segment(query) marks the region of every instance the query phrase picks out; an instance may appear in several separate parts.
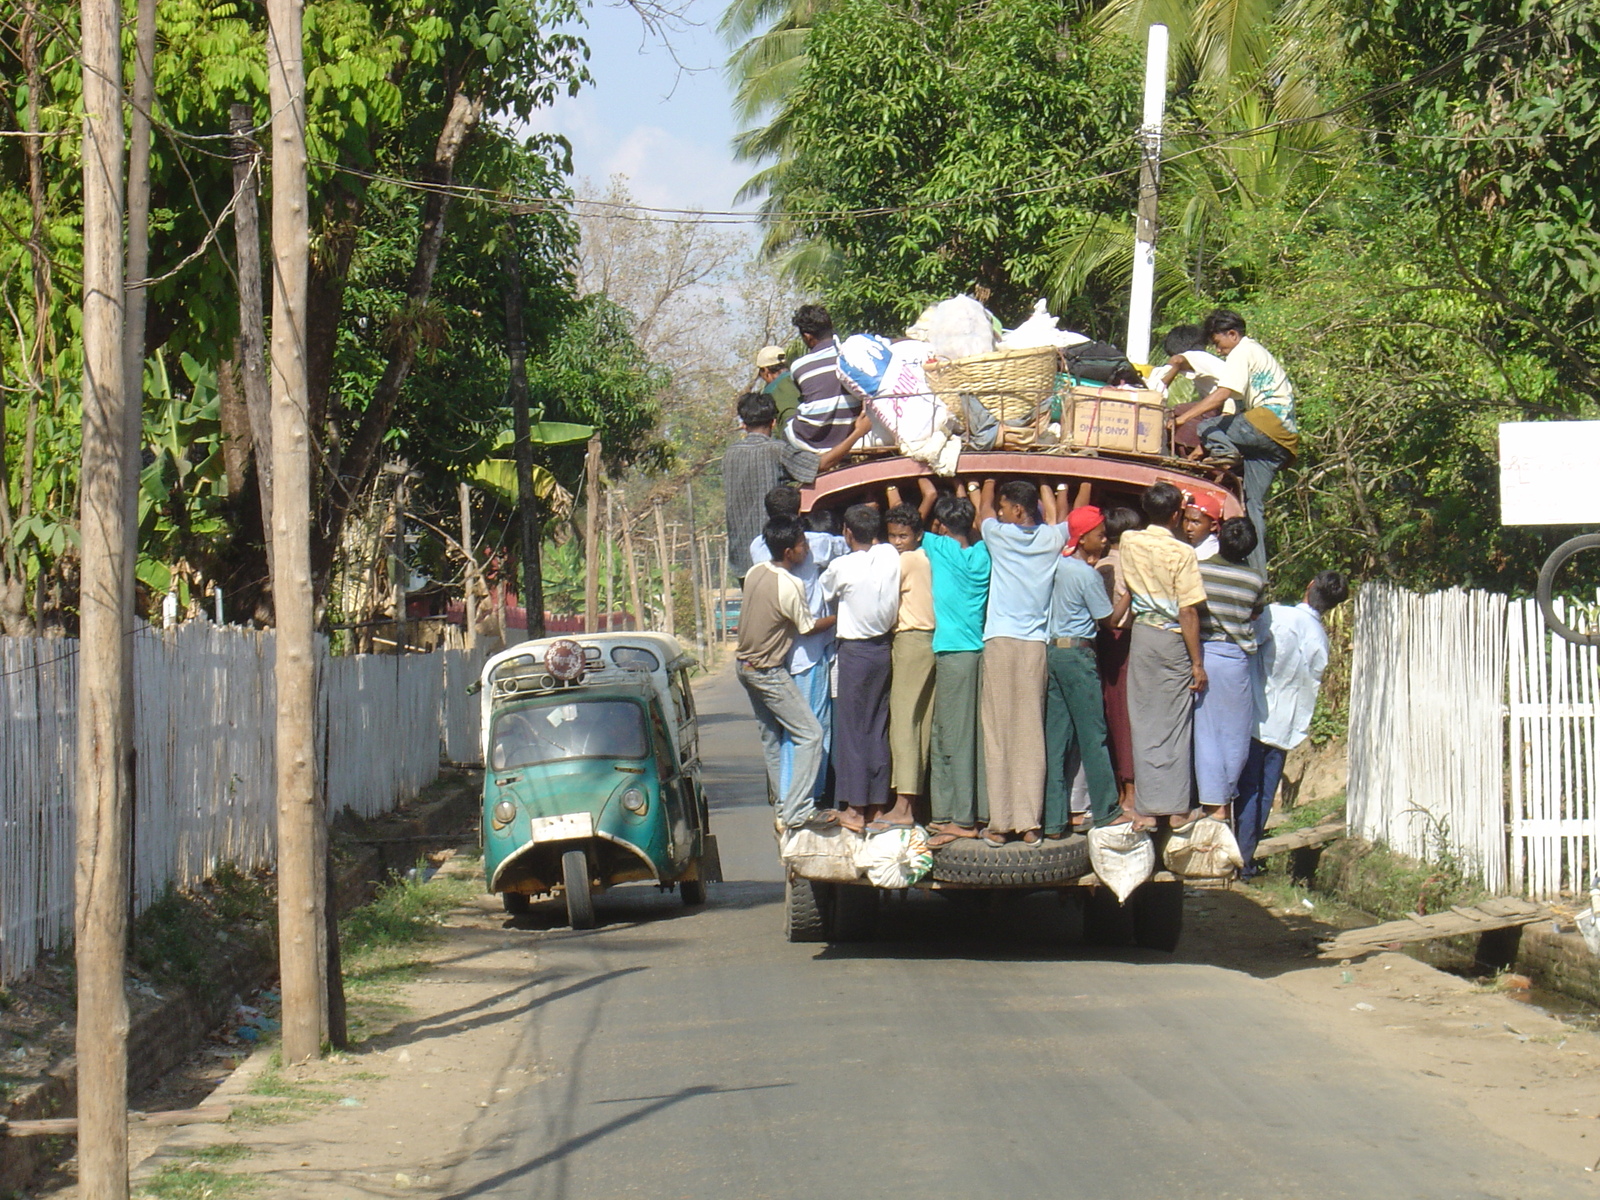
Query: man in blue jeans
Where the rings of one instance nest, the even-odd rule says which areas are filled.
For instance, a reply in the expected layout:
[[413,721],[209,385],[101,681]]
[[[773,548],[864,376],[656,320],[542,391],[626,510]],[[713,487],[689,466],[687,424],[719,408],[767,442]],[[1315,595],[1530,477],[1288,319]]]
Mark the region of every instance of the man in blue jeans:
[[[780,824],[789,829],[834,823],[834,814],[816,809],[816,793],[823,757],[823,729],[787,667],[787,658],[797,636],[833,626],[835,616],[814,617],[798,572],[811,554],[804,526],[795,518],[777,517],[768,521],[762,533],[771,560],[754,564],[744,580],[738,645],[736,649],[737,677],[747,693],[760,728],[770,794],[775,798]],[[783,771],[783,741],[793,743],[793,764],[786,780]]]
[[1260,872],[1254,856],[1281,780],[1286,754],[1307,738],[1328,656],[1328,644],[1322,617],[1348,597],[1347,583],[1340,573],[1329,570],[1319,573],[1308,586],[1301,605],[1270,604],[1255,623],[1258,650],[1255,656],[1256,727],[1238,789],[1235,832],[1245,866],[1240,877],[1249,878]]

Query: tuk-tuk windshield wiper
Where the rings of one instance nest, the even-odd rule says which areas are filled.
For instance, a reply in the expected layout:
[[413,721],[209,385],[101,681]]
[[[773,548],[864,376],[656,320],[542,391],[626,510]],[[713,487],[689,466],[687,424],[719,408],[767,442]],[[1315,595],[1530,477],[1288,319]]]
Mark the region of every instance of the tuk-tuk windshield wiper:
[[643,758],[649,753],[645,714],[639,705],[628,701],[574,700],[567,702],[523,709],[500,715],[495,720],[490,764],[493,771],[532,766],[574,758]]

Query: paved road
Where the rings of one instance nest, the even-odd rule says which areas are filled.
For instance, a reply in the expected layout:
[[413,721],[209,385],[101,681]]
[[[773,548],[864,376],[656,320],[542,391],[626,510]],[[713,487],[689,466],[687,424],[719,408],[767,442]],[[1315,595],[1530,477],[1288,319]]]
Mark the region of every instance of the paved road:
[[573,934],[548,915],[538,954],[540,987],[517,1054],[544,1079],[485,1119],[477,1151],[455,1168],[445,1196],[594,1200],[628,1197],[823,1200],[917,1194],[967,1198],[1145,1200],[1160,1197],[1337,1198],[1569,1197],[1592,1190],[1582,1176],[1509,1142],[1404,1073],[1327,1037],[1288,992],[1246,972],[1134,950],[1109,954],[1069,944],[1061,906],[1048,897],[986,913],[961,913],[939,896],[914,896],[892,908],[887,941],[847,948],[786,944],[781,937],[781,889],[753,726],[738,686],[726,675],[704,689],[702,705],[713,814],[728,879],[705,910],[691,911],[651,889],[622,889],[598,899],[602,928]]

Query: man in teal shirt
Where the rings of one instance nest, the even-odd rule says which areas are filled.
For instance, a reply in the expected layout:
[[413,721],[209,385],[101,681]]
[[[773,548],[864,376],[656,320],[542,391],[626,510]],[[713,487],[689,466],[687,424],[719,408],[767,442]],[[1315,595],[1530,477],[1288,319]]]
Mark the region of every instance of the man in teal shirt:
[[[991,567],[988,547],[975,537],[975,505],[961,496],[941,496],[932,502],[930,525],[921,545],[930,562],[934,611],[935,695],[931,741],[930,800],[932,813],[930,846],[939,847],[961,837],[977,837],[979,821],[987,819],[979,703],[984,625]],[[931,482],[925,480],[924,498],[930,498]]]
[[786,352],[781,346],[765,346],[758,354],[756,360],[757,373],[761,381],[761,391],[771,397],[777,409],[778,416],[775,428],[781,433],[795,413],[801,400],[801,392],[790,371]]

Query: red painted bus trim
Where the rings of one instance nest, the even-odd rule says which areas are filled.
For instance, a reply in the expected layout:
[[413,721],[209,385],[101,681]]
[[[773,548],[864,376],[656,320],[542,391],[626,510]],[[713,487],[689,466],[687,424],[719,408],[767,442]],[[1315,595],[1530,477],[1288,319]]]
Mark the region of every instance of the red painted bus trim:
[[[1227,486],[1177,470],[1151,463],[1092,456],[1055,455],[1009,451],[963,453],[958,461],[958,479],[1034,476],[1060,481],[1117,484],[1140,490],[1158,481],[1170,482],[1184,492],[1213,494],[1222,500],[1225,517],[1244,516],[1244,508],[1238,497]],[[808,512],[817,504],[840,494],[933,475],[928,466],[899,456],[864,460],[828,472],[802,490],[802,509]]]

